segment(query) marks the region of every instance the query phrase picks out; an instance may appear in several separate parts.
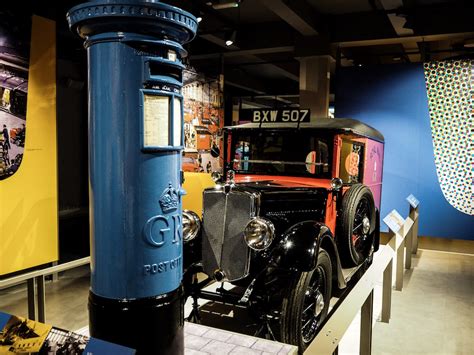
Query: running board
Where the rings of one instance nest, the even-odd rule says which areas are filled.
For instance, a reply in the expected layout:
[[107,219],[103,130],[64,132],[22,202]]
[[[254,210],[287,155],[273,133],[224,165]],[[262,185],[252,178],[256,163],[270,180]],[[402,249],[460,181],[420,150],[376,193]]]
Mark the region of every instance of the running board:
[[363,264],[360,265],[355,267],[349,268],[343,268],[342,271],[343,276],[346,283],[349,282],[354,275],[359,269]]

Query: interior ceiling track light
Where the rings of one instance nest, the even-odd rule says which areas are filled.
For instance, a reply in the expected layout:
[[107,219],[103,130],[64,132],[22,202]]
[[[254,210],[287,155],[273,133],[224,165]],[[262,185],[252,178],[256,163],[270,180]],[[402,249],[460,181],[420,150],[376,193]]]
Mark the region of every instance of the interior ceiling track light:
[[471,39],[466,39],[463,44],[465,48],[474,48],[474,38],[469,38]]
[[234,30],[229,34],[231,35],[226,36],[226,43],[225,41],[226,46],[231,46],[235,43],[236,39],[237,32],[238,31]]
[[211,1],[207,2],[207,5],[210,6],[215,9],[218,10],[222,9],[235,8],[239,7],[239,6],[242,1],[243,0],[213,0],[215,1]]

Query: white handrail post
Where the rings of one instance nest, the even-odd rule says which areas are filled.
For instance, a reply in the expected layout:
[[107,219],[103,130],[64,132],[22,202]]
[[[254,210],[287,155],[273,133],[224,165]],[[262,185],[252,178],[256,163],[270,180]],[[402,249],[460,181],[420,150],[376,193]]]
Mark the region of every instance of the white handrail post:
[[409,204],[410,207],[409,212],[409,216],[414,223],[411,233],[412,237],[412,242],[409,246],[411,249],[412,254],[416,254],[417,253],[418,245],[418,229],[419,207],[420,201],[412,194],[410,194],[406,199]]
[[393,262],[393,257],[388,264],[386,268],[383,273],[383,282],[382,303],[381,322],[388,323],[391,317],[391,298],[392,294]]
[[413,236],[414,225],[414,221],[409,217],[407,217],[404,224],[404,233],[407,235],[403,235],[405,242],[405,269],[411,269],[412,261]]
[[[401,241],[396,252],[396,274],[395,289],[398,291],[402,291],[403,287],[403,277],[404,271],[403,264],[405,239],[401,237]],[[400,238],[398,235],[396,235],[395,238]]]
[[367,298],[361,308],[361,312],[360,345],[360,355],[371,355],[372,339],[372,326],[373,310],[373,306],[374,290],[372,290]]
[[418,246],[418,234],[419,204],[415,209],[414,207],[410,205],[410,209],[409,214],[410,218],[414,221],[414,224],[412,228],[412,244],[411,246],[412,250],[412,254],[417,254]]

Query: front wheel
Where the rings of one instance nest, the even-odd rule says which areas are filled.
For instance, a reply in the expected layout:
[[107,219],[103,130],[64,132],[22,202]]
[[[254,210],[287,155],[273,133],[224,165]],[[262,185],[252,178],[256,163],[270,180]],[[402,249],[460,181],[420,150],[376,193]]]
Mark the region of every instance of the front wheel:
[[286,343],[298,346],[300,354],[304,352],[316,335],[322,323],[328,314],[330,298],[331,298],[332,278],[331,260],[328,254],[325,250],[321,249],[318,255],[317,265],[314,270],[307,272],[300,272],[295,279],[290,282],[284,293],[280,321],[280,326],[281,340]]

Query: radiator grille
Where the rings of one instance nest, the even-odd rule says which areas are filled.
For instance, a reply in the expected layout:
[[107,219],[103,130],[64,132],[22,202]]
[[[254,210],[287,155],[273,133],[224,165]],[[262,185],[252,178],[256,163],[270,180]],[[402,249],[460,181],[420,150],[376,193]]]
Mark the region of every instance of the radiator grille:
[[215,270],[220,269],[224,272],[228,281],[234,281],[247,276],[249,267],[249,255],[250,251],[243,238],[243,231],[248,222],[255,214],[257,199],[257,195],[247,192],[238,190],[234,187],[227,195],[221,190],[205,190],[203,201],[204,206],[203,211],[203,267],[206,274],[213,275]]

